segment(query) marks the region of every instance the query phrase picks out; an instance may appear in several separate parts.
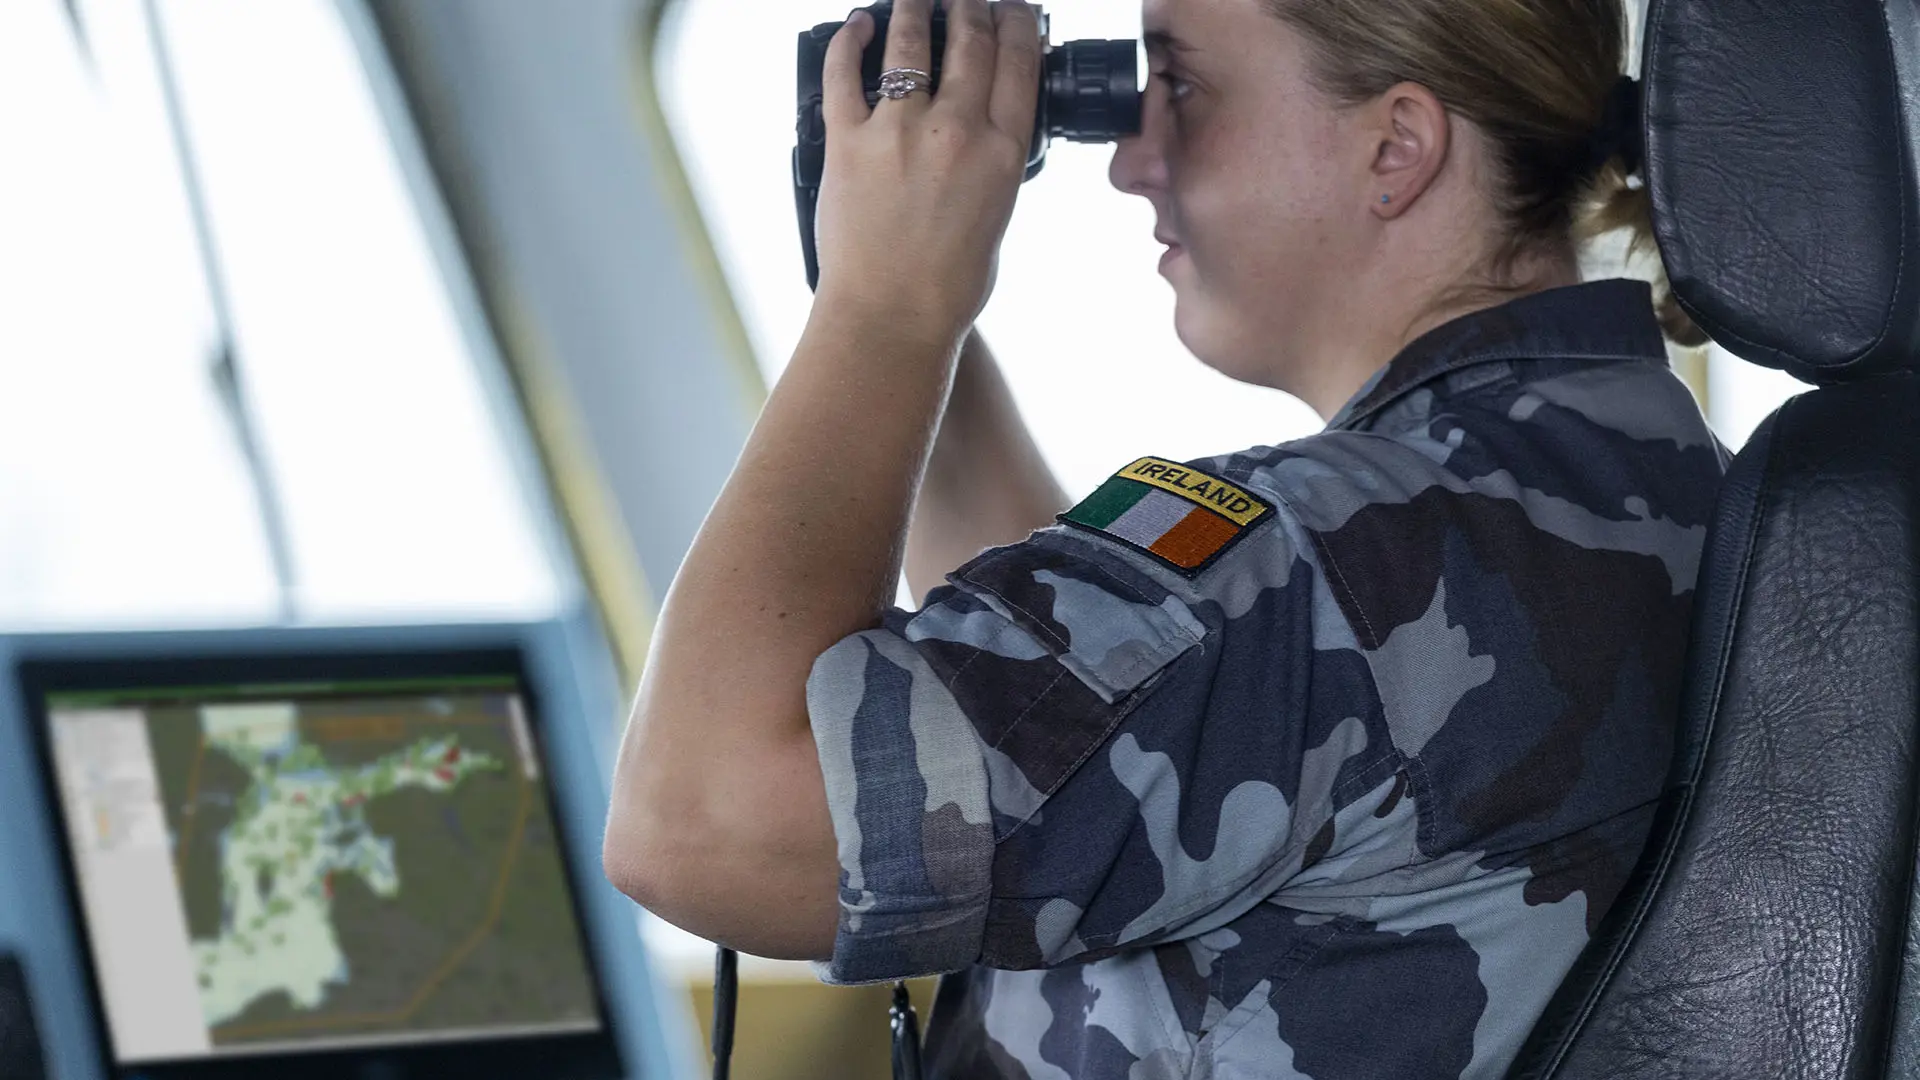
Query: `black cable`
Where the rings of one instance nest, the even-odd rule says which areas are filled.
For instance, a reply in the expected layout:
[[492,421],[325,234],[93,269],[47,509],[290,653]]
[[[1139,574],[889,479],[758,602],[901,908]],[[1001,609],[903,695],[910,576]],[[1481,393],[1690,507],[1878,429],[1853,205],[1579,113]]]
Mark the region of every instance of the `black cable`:
[[892,1067],[894,1080],[921,1080],[922,1074],[918,1023],[906,982],[896,982],[893,991],[893,1001],[889,1013],[892,1033],[891,1048]]
[[717,947],[715,968],[711,1049],[713,1056],[712,1080],[728,1080],[733,1046],[738,987],[737,968],[737,953],[725,947]]

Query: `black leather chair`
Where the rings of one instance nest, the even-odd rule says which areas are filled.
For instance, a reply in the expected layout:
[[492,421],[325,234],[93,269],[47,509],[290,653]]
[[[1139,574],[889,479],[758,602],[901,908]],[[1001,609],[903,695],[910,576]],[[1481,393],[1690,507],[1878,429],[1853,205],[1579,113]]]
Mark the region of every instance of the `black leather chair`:
[[1645,858],[1534,1030],[1509,1076],[1528,1079],[1920,1077],[1920,907],[1916,901],[1916,734],[1920,729],[1920,589],[1916,589],[1916,484],[1920,474],[1920,166],[1920,0],[1653,0],[1643,66],[1649,177],[1660,247],[1683,305],[1715,339],[1750,361],[1787,370],[1821,387],[1790,402],[1764,425],[1735,463],[1707,543],[1675,770]]

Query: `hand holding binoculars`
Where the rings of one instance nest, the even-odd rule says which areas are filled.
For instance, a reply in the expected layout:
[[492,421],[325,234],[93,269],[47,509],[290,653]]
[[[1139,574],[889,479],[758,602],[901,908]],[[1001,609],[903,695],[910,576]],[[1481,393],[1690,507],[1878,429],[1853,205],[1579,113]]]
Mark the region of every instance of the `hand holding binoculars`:
[[[1092,39],[1045,46],[1045,61],[1026,173],[1029,181],[1043,169],[1048,146],[1056,137],[1084,143],[1110,143],[1140,131],[1142,94],[1138,84],[1138,41]],[[819,272],[813,221],[825,162],[826,129],[822,106],[824,66],[828,45],[844,23],[830,21],[799,34],[797,144],[793,156],[794,185],[809,287],[817,287]],[[862,78],[869,106],[879,101],[885,42],[892,11],[892,0],[884,0],[868,9],[876,23],[876,32],[862,59]],[[932,81],[937,95],[946,38],[946,11],[937,7],[932,14]],[[1036,5],[1043,44],[1050,35],[1050,18]]]

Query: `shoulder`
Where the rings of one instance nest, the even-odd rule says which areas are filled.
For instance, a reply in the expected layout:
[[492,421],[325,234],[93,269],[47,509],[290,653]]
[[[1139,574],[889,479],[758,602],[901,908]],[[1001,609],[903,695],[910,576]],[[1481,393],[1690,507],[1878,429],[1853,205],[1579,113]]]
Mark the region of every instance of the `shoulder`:
[[[1370,507],[1406,505],[1422,492],[1443,486],[1442,468],[1429,456],[1399,440],[1365,432],[1329,431],[1299,441],[1186,460],[1144,456],[1126,464],[1056,521],[1021,544],[989,550],[948,577],[964,591],[1014,600],[1036,591],[1045,604],[1071,604],[1075,595],[1086,601],[1223,609],[1229,620],[1251,607],[1261,592],[1280,590],[1302,611],[1313,601],[1317,581],[1326,571],[1327,539]],[[1052,586],[1063,578],[1073,582],[1063,591]]]
[[[1064,558],[1139,584],[1134,588],[1155,598],[1170,597],[1190,608],[1224,604],[1229,610],[1243,607],[1233,599],[1252,588],[1279,587],[1315,573],[1312,553],[1304,538],[1294,495],[1233,465],[1234,455],[1187,460],[1145,456],[1124,464],[1048,528],[1035,533],[1028,542],[987,559],[997,569]],[[970,564],[955,579],[976,580],[982,568]]]
[[1359,625],[1367,620],[1358,609],[1427,601],[1447,560],[1453,573],[1492,572],[1544,559],[1591,588],[1625,576],[1650,581],[1675,594],[1691,590],[1726,457],[1686,386],[1663,364],[1642,361],[1604,364],[1549,361],[1497,365],[1456,373],[1446,384],[1414,391],[1362,429],[1337,429],[1275,447],[1257,447],[1201,463],[1285,504],[1299,524],[1299,536],[1332,578],[1347,577],[1355,595],[1342,601]]

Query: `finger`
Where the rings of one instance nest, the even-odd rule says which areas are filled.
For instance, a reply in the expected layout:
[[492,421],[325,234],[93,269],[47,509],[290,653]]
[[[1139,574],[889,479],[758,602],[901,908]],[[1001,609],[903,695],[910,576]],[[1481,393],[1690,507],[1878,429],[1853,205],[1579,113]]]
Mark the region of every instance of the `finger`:
[[[931,73],[931,20],[932,0],[895,0],[887,33],[883,69],[907,67]],[[915,93],[900,103],[917,99],[924,103],[930,97],[925,93]]]
[[947,0],[947,38],[938,97],[948,107],[967,116],[984,117],[991,95],[998,44],[993,14],[985,0]]
[[1032,139],[1044,57],[1037,14],[1034,7],[1020,0],[999,0],[997,60],[989,110],[990,120],[997,128],[1024,141]]
[[872,111],[867,102],[862,82],[862,57],[877,31],[871,15],[863,9],[855,12],[830,41],[824,62],[823,79],[823,118],[829,130],[854,126],[869,118]]

